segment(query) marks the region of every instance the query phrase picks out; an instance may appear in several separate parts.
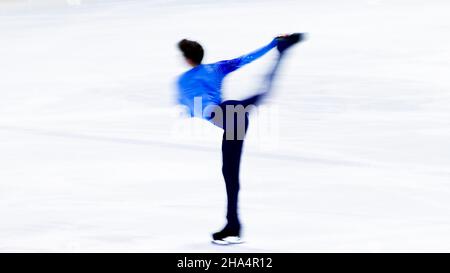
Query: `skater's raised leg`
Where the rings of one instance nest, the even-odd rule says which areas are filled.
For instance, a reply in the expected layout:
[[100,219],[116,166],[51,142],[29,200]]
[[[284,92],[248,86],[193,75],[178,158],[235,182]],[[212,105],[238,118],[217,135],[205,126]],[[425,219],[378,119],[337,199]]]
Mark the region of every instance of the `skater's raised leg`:
[[273,83],[276,76],[279,70],[281,62],[282,62],[284,56],[283,52],[280,52],[275,61],[275,63],[272,68],[269,72],[265,77],[263,83],[263,84],[259,89],[259,93],[241,101],[241,104],[245,107],[252,105],[253,106],[258,106],[262,103],[263,99],[267,97],[271,92],[273,88]]

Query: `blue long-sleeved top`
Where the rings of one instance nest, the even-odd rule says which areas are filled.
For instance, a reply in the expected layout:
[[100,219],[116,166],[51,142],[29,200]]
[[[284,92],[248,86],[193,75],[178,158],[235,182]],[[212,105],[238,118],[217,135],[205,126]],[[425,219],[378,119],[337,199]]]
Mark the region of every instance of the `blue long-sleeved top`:
[[[265,54],[277,45],[277,39],[273,39],[270,43],[263,47],[250,53],[234,59],[222,61],[210,64],[202,64],[195,67],[182,74],[179,78],[177,83],[178,87],[178,103],[187,107],[190,115],[205,118],[205,108],[211,105],[219,105],[222,101],[222,93],[221,89],[223,80],[225,76],[239,68],[257,59]],[[194,100],[198,106],[199,109],[194,109]]]

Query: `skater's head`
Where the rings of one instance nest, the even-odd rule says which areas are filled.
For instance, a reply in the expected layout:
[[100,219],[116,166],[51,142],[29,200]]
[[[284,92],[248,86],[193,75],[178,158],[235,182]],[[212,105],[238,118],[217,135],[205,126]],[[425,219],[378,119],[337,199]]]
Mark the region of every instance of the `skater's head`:
[[178,47],[183,54],[184,57],[186,61],[189,65],[194,67],[200,64],[201,64],[204,55],[204,51],[203,48],[198,42],[185,39],[183,39],[178,43]]

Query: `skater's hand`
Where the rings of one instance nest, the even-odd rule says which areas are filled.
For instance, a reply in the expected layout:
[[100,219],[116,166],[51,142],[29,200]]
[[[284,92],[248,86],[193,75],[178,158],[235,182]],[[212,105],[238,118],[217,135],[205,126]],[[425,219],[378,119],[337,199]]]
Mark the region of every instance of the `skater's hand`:
[[290,35],[291,34],[282,34],[275,37],[277,39],[286,37]]

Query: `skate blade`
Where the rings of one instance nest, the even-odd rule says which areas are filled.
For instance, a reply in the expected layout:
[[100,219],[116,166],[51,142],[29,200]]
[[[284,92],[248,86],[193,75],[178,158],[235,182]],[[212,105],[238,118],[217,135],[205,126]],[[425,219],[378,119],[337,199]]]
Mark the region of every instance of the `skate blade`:
[[220,240],[212,240],[212,243],[219,245],[226,245],[237,244],[241,244],[245,242],[239,237],[235,236],[228,236],[230,237],[226,237]]

